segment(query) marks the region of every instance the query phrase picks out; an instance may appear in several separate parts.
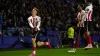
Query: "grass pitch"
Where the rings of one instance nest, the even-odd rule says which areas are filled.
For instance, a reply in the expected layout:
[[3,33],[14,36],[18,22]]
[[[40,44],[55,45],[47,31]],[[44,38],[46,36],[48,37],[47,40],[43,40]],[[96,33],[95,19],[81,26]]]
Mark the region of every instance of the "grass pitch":
[[[78,48],[76,52],[77,53],[68,53],[68,50],[71,50],[69,48],[66,48],[62,49],[49,49],[51,50],[47,49],[38,49],[37,52],[37,56],[100,56],[100,48],[96,49],[98,48],[94,48],[89,50],[83,50],[83,48]],[[0,56],[29,56],[29,54],[33,51],[31,50],[13,50],[11,51],[0,51]]]

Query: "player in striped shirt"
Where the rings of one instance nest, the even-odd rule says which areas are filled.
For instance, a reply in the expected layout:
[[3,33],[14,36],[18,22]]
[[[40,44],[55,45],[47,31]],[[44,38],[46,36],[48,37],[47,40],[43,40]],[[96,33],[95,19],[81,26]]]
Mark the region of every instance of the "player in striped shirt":
[[[78,32],[78,35],[77,37],[74,44],[74,48],[72,50],[69,50],[68,52],[74,52],[74,54],[77,48],[78,48],[80,41],[79,39],[80,39],[80,34],[82,36],[83,33],[85,37],[88,44],[88,45],[84,48],[86,50],[90,48],[93,48],[92,44],[94,44],[98,46],[96,43],[96,42],[93,41],[91,38],[90,32],[88,30],[91,30],[88,28],[88,25],[91,25],[90,22],[93,21],[91,20],[92,11],[93,11],[92,8],[93,8],[92,5],[90,2],[89,5],[86,7],[85,11],[82,9],[82,7],[79,7],[79,9],[80,11],[78,12],[77,18],[78,18],[78,24],[77,24],[78,30],[79,32]],[[80,27],[84,27],[83,29],[80,30]],[[85,26],[84,26],[84,23],[85,23]],[[87,24],[89,22],[89,24]],[[83,30],[82,32],[81,30]],[[85,29],[87,29],[85,30]],[[85,29],[84,28],[85,28]]]
[[92,2],[88,2],[87,4],[89,5],[85,8],[85,18],[86,16],[85,21],[86,34],[85,34],[86,36],[86,40],[88,44],[84,49],[88,49],[93,48],[92,44],[95,44],[98,49],[98,44],[95,43],[97,42],[95,42],[91,39],[90,32],[92,29],[91,30],[92,26],[92,19],[93,7]]
[[[90,36],[89,31],[91,31],[92,25],[91,26],[92,21],[92,17],[93,7],[92,2],[88,2],[87,5],[87,7],[85,9],[85,18],[86,16],[85,21],[86,33],[86,39],[88,43],[88,45],[83,49],[89,48],[93,48],[91,41],[92,40]],[[88,36],[88,37],[87,38],[87,36]]]
[[33,48],[32,48],[33,50],[32,54],[28,55],[31,56],[36,56],[36,45],[40,46],[44,46],[42,45],[47,46],[49,47],[47,48],[51,48],[51,46],[49,42],[40,42],[40,40],[37,36],[38,32],[40,31],[41,19],[38,15],[37,17],[38,9],[37,8],[33,8],[32,13],[32,17],[31,15],[28,19],[28,22],[30,26],[32,29],[32,42]]
[[74,52],[75,53],[77,48],[78,48],[80,41],[80,36],[83,36],[84,32],[85,34],[84,28],[84,24],[85,16],[85,12],[81,6],[78,6],[78,9],[79,11],[77,15],[77,35],[76,39],[74,43],[74,48],[70,50],[67,51],[70,52]]

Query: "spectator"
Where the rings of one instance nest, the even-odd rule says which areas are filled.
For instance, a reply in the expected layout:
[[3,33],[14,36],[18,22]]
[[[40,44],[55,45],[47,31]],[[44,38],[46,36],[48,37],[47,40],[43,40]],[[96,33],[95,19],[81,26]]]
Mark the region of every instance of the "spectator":
[[[62,31],[65,30],[66,30],[66,24],[69,24],[73,22],[77,22],[75,21],[77,10],[77,5],[81,4],[79,3],[81,2],[83,6],[85,6],[84,3],[85,2],[80,1],[79,0],[77,4],[77,0],[75,3],[71,1],[63,0],[12,0],[14,1],[10,0],[0,0],[0,9],[1,7],[0,11],[0,15],[5,23],[7,24],[4,24],[8,27],[21,27],[19,28],[23,27],[27,27],[28,29],[28,24],[27,19],[30,15],[31,13],[31,9],[32,11],[33,7],[35,7],[39,8],[40,12],[39,16],[40,15],[42,19],[42,27],[46,29],[46,28],[50,28],[52,31],[52,29],[55,30],[57,29]],[[100,5],[97,6],[97,4],[96,6],[94,2],[93,18],[94,19],[96,19],[96,21],[100,19],[100,9],[99,11]],[[65,3],[63,2],[66,1]],[[98,13],[98,17],[97,15]]]

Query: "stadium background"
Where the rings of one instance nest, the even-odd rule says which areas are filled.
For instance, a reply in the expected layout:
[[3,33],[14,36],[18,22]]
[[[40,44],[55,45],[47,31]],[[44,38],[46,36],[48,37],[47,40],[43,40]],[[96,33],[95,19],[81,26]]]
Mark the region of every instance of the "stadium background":
[[[5,48],[30,48],[31,46],[31,29],[28,24],[27,19],[31,14],[31,9],[32,11],[33,7],[35,7],[39,8],[39,16],[41,16],[42,20],[41,30],[39,36],[40,38],[41,36],[41,41],[48,41],[48,39],[51,43],[52,47],[58,47],[62,45],[63,44],[67,44],[67,35],[66,35],[69,24],[70,26],[72,22],[73,23],[75,24],[76,22],[77,8],[78,5],[82,5],[83,7],[87,6],[85,4],[85,0],[0,0],[0,49]],[[100,9],[99,11],[100,7],[100,1],[98,0],[93,0],[93,7],[94,5],[92,19],[93,19],[92,23],[93,25],[91,33],[92,36],[94,41],[96,41],[100,43]],[[83,41],[81,41],[80,46],[82,46],[84,44]]]

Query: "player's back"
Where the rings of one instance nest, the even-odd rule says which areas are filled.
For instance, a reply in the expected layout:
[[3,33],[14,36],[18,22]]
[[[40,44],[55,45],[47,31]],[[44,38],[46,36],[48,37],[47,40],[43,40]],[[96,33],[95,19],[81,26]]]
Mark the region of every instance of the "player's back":
[[92,4],[90,5],[85,8],[86,16],[87,21],[92,21],[91,17],[92,15],[93,9],[93,5]]

